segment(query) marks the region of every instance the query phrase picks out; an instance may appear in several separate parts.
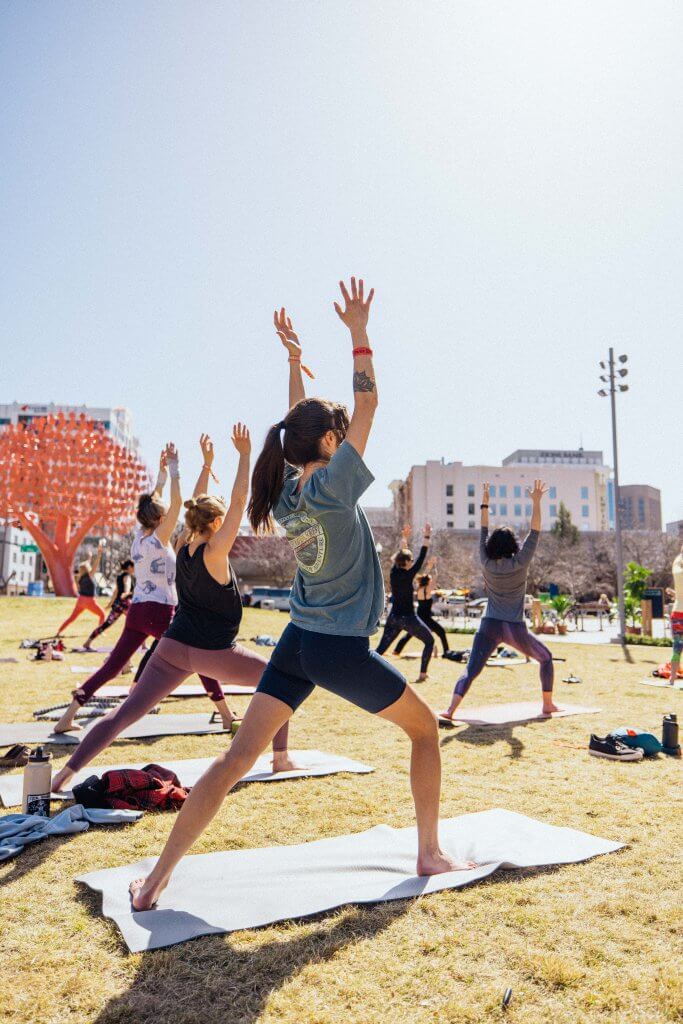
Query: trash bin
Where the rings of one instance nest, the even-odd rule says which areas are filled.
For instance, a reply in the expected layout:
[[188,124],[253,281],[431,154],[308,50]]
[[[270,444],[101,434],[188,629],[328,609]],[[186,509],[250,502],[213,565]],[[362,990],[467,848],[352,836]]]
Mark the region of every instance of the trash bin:
[[28,582],[27,592],[27,596],[32,597],[44,597],[44,580],[36,580]]

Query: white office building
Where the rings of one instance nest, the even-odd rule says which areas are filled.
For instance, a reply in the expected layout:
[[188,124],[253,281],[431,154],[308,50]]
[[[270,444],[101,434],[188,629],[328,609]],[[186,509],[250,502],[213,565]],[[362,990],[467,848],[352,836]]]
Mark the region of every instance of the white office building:
[[[4,521],[0,520],[0,592],[25,593],[29,583],[36,579],[37,571],[37,561],[40,556],[34,551],[35,545],[33,539],[25,530],[7,525]],[[21,550],[29,547],[33,550]]]
[[528,527],[532,510],[527,492],[536,477],[542,478],[550,488],[544,502],[543,529],[550,529],[556,520],[561,502],[569,509],[574,524],[582,531],[608,531],[613,524],[613,503],[610,466],[605,465],[602,451],[517,450],[503,460],[500,466],[467,466],[460,462],[431,461],[413,467],[401,487],[395,490],[398,518],[409,520],[416,534],[427,521],[433,528],[473,531],[479,528],[481,496],[484,482],[490,483],[490,521],[493,526],[506,524],[522,530]]
[[128,409],[120,407],[97,407],[56,404],[27,404],[14,402],[9,404],[0,404],[0,429],[7,424],[29,423],[38,418],[57,413],[84,415],[88,418],[102,423],[105,430],[112,438],[127,449],[137,452],[139,447],[138,439],[133,435],[131,414]]

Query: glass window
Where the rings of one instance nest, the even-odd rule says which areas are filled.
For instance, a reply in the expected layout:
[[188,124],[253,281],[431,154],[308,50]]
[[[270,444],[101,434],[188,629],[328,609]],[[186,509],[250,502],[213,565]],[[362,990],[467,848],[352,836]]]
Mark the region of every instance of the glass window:
[[470,529],[474,529],[475,527],[475,522],[472,520],[470,520],[468,524],[468,526]]
[[446,487],[446,496],[453,496],[454,491],[453,490],[453,484],[447,484]]
[[557,505],[555,504],[551,504],[549,508],[550,516],[552,517],[556,517],[557,515]]
[[515,504],[514,509],[514,513],[515,517],[521,517],[522,513],[522,508],[521,504]]
[[514,497],[516,498],[520,498],[521,496],[521,486],[516,485],[514,488]]
[[496,511],[496,504],[494,503],[490,505],[490,514],[495,516],[497,514]]
[[507,516],[507,504],[505,503],[501,503],[500,506],[500,515],[503,516]]
[[549,495],[550,499],[556,499],[557,495],[557,490],[555,486],[551,486],[549,489]]
[[499,498],[503,498],[507,497],[507,486],[505,485],[500,485],[499,488]]
[[467,486],[467,496],[470,497],[474,497],[475,495],[475,487],[473,483],[469,483]]
[[532,505],[530,504],[526,504],[525,507],[525,516],[530,517],[532,513]]
[[448,529],[449,528],[453,528],[453,521],[447,521],[446,525]]
[[589,516],[589,506],[587,505],[582,505],[582,510],[581,515],[585,518]]
[[589,496],[588,491],[588,487],[586,486],[582,486],[581,489],[581,499],[585,501],[586,499],[587,501]]
[[452,515],[453,513],[453,503],[447,503],[446,508],[446,514],[448,515]]
[[475,507],[474,503],[469,503],[468,506],[468,515],[474,515],[475,513]]
[[496,496],[496,486],[494,485],[490,485],[490,494],[491,498]]

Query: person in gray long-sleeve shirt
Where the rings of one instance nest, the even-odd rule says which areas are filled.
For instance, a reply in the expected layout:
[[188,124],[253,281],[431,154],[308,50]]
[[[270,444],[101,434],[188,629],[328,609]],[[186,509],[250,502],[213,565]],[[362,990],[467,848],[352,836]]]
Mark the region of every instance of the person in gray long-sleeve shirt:
[[530,531],[521,549],[514,531],[507,527],[498,527],[489,537],[489,485],[485,483],[481,508],[480,558],[488,601],[487,608],[475,637],[466,669],[457,683],[448,709],[438,717],[445,722],[453,720],[457,709],[474,679],[481,673],[488,659],[499,644],[504,642],[539,662],[542,691],[542,713],[549,714],[559,710],[552,700],[554,678],[552,656],[547,647],[528,631],[524,618],[524,603],[529,565],[537,547],[541,524],[541,499],[548,489],[540,480],[536,480],[530,494],[533,506]]

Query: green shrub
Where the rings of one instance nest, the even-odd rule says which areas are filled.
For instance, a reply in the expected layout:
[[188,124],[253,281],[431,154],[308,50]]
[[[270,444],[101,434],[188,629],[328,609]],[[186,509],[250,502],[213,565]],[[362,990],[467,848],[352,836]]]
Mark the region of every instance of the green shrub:
[[658,638],[627,633],[625,638],[628,645],[641,646],[664,647],[669,648],[673,645],[671,639],[658,637]]

